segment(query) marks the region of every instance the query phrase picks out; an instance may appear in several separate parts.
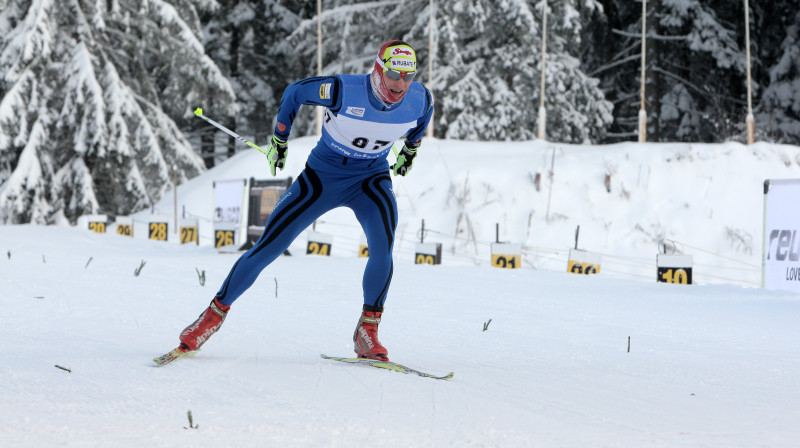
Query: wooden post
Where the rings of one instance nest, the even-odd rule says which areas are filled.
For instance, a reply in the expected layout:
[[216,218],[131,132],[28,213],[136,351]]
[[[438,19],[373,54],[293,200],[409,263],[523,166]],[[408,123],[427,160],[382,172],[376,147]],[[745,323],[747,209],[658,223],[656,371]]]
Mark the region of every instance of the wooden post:
[[638,141],[642,143],[646,142],[646,131],[647,125],[646,121],[647,117],[645,107],[645,92],[646,70],[646,0],[642,0],[643,5],[642,16],[641,54],[641,85],[639,118],[639,136]]
[[746,120],[747,138],[747,144],[751,144],[754,143],[754,117],[752,111],[751,86],[751,73],[750,50],[749,25],[749,4],[748,0],[745,0],[745,13],[746,53],[747,75],[747,107],[748,107]]
[[[318,16],[317,25],[317,76],[322,76],[322,42],[321,19],[321,15],[322,9],[321,4],[321,0],[317,0],[317,18]],[[321,136],[323,114],[323,110],[321,106],[316,106],[316,132],[317,136]]]
[[[434,0],[430,0],[429,6],[430,10],[429,21],[429,45],[428,78],[428,89],[433,91],[433,72],[435,52],[433,35],[434,31],[435,14],[434,10],[435,2]],[[433,114],[426,130],[426,137],[434,137],[434,119]]]
[[173,193],[174,203],[174,233],[177,233],[178,225],[178,216],[177,183],[177,165],[173,165],[173,189],[174,195]]
[[545,90],[546,52],[546,41],[547,19],[547,0],[542,0],[543,10],[542,38],[541,75],[540,98],[540,102],[538,114],[538,140],[546,140],[546,110],[544,106]]

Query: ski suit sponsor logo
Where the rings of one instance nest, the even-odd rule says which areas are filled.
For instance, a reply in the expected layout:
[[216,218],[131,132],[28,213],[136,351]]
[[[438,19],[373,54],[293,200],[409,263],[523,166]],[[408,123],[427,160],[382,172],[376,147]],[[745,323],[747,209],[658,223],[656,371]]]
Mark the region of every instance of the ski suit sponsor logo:
[[331,83],[325,83],[320,86],[319,95],[321,100],[322,99],[330,99],[331,91]]
[[345,113],[359,117],[363,117],[365,113],[365,108],[361,107],[358,107],[350,106],[346,109]]

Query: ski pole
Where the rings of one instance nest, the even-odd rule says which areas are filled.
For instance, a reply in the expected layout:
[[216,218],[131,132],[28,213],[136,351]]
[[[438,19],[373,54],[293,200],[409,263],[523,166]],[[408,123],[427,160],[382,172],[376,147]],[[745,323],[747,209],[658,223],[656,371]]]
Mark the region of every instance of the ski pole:
[[195,115],[203,119],[220,130],[237,139],[241,141],[251,147],[261,152],[266,155],[267,151],[261,148],[257,145],[245,139],[232,131],[228,129],[224,126],[205,116],[203,114],[202,108],[197,108],[194,112]]

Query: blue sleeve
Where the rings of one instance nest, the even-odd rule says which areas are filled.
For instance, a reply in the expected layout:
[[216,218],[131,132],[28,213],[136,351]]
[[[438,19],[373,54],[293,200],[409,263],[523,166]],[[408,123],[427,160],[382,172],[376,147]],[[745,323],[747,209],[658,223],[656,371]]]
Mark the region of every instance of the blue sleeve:
[[290,85],[284,90],[278,112],[274,134],[284,140],[288,139],[293,121],[296,116],[301,105],[312,105],[333,108],[337,107],[341,100],[339,93],[341,89],[341,82],[337,76],[305,78]]
[[408,132],[406,139],[406,145],[410,147],[418,147],[434,112],[434,101],[431,92],[423,86],[426,96],[426,104],[425,113],[417,121],[417,126]]

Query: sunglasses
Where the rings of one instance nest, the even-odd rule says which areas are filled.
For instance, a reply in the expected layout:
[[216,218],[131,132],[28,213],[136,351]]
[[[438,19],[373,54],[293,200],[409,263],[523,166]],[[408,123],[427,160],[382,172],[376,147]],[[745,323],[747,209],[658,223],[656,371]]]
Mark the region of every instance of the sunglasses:
[[401,72],[391,69],[385,69],[385,74],[390,78],[394,80],[398,80],[402,79],[408,82],[412,82],[416,75],[416,72]]

